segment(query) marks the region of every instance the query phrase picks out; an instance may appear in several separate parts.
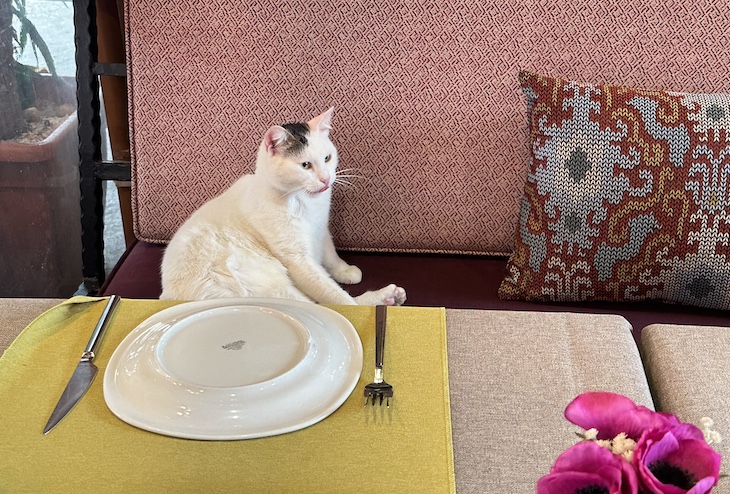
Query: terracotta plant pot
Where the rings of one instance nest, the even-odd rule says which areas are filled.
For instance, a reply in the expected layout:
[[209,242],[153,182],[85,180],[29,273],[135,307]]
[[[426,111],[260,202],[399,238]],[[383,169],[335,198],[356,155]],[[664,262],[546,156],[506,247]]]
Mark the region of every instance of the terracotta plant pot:
[[78,165],[79,161],[78,146],[77,117],[75,112],[47,138],[36,144],[26,144],[10,141],[0,141],[0,297],[69,297],[76,291],[82,281],[80,204]]

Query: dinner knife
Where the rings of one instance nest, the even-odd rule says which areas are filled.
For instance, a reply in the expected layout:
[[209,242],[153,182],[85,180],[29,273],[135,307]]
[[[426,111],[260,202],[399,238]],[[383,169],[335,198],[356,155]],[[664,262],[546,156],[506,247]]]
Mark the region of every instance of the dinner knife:
[[48,434],[71,410],[80,400],[89,388],[97,373],[98,369],[93,362],[95,355],[95,351],[107,326],[113,312],[120,299],[117,295],[111,295],[83,353],[81,359],[50,417],[43,431],[44,434]]

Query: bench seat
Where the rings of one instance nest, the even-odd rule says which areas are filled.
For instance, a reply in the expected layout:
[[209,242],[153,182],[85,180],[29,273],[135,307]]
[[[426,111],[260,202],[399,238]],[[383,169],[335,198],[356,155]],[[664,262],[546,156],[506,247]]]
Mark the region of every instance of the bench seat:
[[[645,302],[622,303],[606,302],[576,303],[549,303],[501,300],[497,296],[497,290],[505,274],[507,259],[503,257],[357,252],[341,252],[342,259],[363,269],[363,281],[358,284],[344,287],[355,296],[366,290],[379,288],[389,283],[396,283],[405,288],[408,294],[407,304],[421,306],[441,306],[449,308],[483,309],[618,314],[626,318],[633,328],[634,335],[637,339],[643,327],[656,323],[708,326],[727,326],[730,322],[728,314],[724,311],[685,306]],[[132,298],[158,298],[161,292],[160,267],[165,245],[136,241],[124,254],[101,289],[100,295],[114,294]]]

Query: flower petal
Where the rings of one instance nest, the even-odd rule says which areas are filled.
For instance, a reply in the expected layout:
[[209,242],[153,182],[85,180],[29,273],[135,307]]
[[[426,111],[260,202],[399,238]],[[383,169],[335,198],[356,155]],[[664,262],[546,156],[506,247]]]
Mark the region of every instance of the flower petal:
[[556,459],[555,463],[551,469],[551,473],[566,471],[575,471],[596,472],[600,465],[615,463],[616,459],[615,455],[608,450],[591,441],[584,441],[576,444],[567,449]]
[[606,479],[602,478],[600,474],[581,472],[561,472],[546,475],[539,479],[536,488],[536,494],[571,494],[579,491],[583,489],[593,488],[597,491],[601,488],[605,488],[609,493],[613,494],[617,491],[611,491],[611,483]]
[[720,468],[721,456],[705,442],[701,431],[692,424],[682,424],[667,430],[648,430],[638,441],[634,456],[634,461],[641,484],[648,493],[659,494],[679,494],[687,492],[694,494],[705,494],[718,482]]
[[559,456],[551,469],[551,473],[541,478],[537,486],[537,494],[564,493],[571,493],[590,487],[607,489],[610,494],[628,494],[637,492],[638,480],[634,469],[630,463],[592,441],[585,441],[576,444],[565,451]]
[[633,401],[624,396],[609,392],[587,392],[578,396],[566,407],[565,416],[567,420],[585,429],[594,428],[598,430],[598,439],[612,439],[617,435],[622,432],[632,439],[637,440],[646,429],[665,428],[681,424],[674,415],[656,412],[645,407],[636,405]]

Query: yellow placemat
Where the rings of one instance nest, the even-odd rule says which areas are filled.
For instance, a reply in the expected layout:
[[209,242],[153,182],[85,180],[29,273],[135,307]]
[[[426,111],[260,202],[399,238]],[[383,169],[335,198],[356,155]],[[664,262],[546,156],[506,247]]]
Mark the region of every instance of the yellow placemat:
[[25,329],[0,359],[0,493],[143,492],[340,493],[378,491],[393,493],[455,493],[446,350],[445,311],[440,308],[395,307],[389,310],[385,362],[386,379],[395,387],[394,405],[388,410],[363,406],[362,387],[373,379],[375,311],[373,307],[331,307],[349,319],[360,335],[364,350],[364,367],[361,379],[351,396],[334,414],[317,424],[292,433],[260,439],[224,442],[194,441],[163,436],[137,429],[116,418],[105,405],[102,389],[103,372],[114,349],[142,320],[176,302],[122,299],[95,360],[100,372],[86,396],[47,437],[41,431],[74,369],[105,304],[94,298],[76,297],[43,314]]

